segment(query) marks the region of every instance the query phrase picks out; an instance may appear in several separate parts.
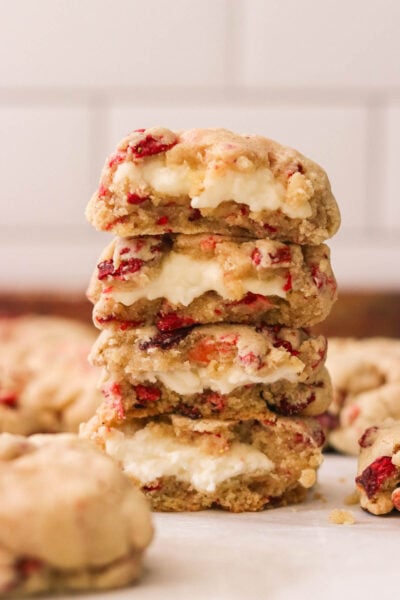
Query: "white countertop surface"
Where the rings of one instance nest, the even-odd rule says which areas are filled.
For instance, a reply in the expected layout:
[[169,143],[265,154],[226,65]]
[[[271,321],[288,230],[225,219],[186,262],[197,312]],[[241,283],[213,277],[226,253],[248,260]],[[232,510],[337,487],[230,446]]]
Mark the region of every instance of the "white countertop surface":
[[[320,470],[319,483],[310,493],[308,501],[301,505],[264,511],[260,513],[231,514],[220,511],[205,511],[197,513],[154,514],[156,536],[146,556],[144,573],[139,583],[123,590],[86,595],[60,596],[63,600],[99,599],[104,600],[224,600],[249,599],[253,600],[314,599],[345,599],[380,600],[397,597],[399,587],[400,517],[398,513],[383,517],[375,517],[361,510],[359,506],[346,506],[343,499],[354,490],[356,459],[328,454]],[[335,508],[350,510],[357,521],[354,525],[337,525],[329,522],[329,514]],[[315,492],[321,493],[322,499],[314,499]]]

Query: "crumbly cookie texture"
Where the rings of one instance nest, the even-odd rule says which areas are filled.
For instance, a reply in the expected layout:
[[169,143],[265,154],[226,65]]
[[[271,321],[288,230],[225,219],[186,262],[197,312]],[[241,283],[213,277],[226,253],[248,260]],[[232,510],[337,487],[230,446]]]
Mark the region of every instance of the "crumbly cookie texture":
[[279,381],[272,384],[251,384],[234,389],[230,392],[224,394],[209,390],[197,393],[177,393],[160,382],[156,384],[148,382],[137,384],[131,383],[128,378],[118,380],[104,370],[101,388],[105,401],[99,409],[104,423],[113,424],[132,418],[141,418],[164,414],[175,414],[195,419],[265,419],[274,420],[276,414],[287,416],[299,415],[312,416],[321,414],[329,405],[332,393],[329,373],[323,367],[314,381],[306,383],[291,383],[287,381]]
[[329,436],[329,443],[338,451],[356,456],[358,452],[358,440],[367,427],[379,425],[388,418],[400,419],[400,339],[378,338],[359,339],[347,338],[331,338],[328,343],[327,366],[332,378],[334,392],[333,401],[329,409],[327,417],[332,429]]
[[394,509],[400,510],[400,422],[389,419],[379,426],[373,426],[366,430],[359,441],[360,450],[359,457],[358,472],[356,483],[360,496],[360,503],[362,507],[371,513],[377,515],[387,514]]
[[28,315],[17,317],[0,317],[0,431],[26,435],[42,432],[77,431],[80,423],[93,415],[101,400],[101,395],[96,388],[98,377],[98,370],[93,368],[88,362],[87,357],[95,338],[96,329],[74,320],[51,316]]
[[247,385],[258,384],[268,385],[281,381],[292,383],[313,382],[323,366],[326,349],[326,339],[322,336],[312,336],[304,330],[279,327],[217,324],[200,326],[161,333],[154,327],[145,327],[123,332],[103,331],[94,345],[89,359],[95,364],[104,367],[110,375],[121,381],[127,381],[135,385],[161,384],[180,395],[203,393],[208,390],[224,394]]
[[324,440],[322,431],[315,419],[287,418],[279,417],[272,421],[236,420],[193,420],[183,417],[175,416],[136,420],[132,419],[116,427],[104,425],[99,413],[81,428],[81,435],[91,438],[120,463],[124,472],[141,488],[149,499],[154,510],[165,511],[194,511],[216,506],[234,512],[255,511],[300,501],[305,497],[307,490],[316,482],[316,471],[322,460],[321,447]]
[[208,232],[261,238],[266,237],[303,244],[319,244],[333,235],[339,227],[340,215],[325,172],[319,166],[296,151],[258,135],[241,135],[222,129],[198,129],[176,132],[158,127],[133,132],[120,142],[115,153],[107,159],[101,176],[99,188],[90,200],[86,213],[89,220],[97,229],[110,231],[119,236],[150,235],[173,232],[190,234]]
[[262,322],[297,327],[310,326],[322,321],[329,313],[336,298],[336,282],[330,264],[330,254],[327,245],[302,246],[265,239],[255,240],[210,234],[186,235],[174,235],[127,238],[116,238],[102,253],[88,289],[88,297],[95,304],[93,316],[95,324],[100,328],[112,327],[122,329],[155,323],[162,332],[201,323],[253,323]]
[[149,509],[146,500],[112,460],[92,444],[72,434],[36,435],[29,438],[4,433],[0,435],[0,488],[1,492],[0,515],[0,593],[8,597],[52,591],[114,588],[129,584],[140,575],[143,552],[152,539],[152,528]]

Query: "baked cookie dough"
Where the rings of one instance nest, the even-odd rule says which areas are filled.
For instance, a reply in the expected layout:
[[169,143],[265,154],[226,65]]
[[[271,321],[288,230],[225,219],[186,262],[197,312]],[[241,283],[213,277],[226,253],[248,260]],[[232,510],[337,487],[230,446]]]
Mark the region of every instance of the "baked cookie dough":
[[340,215],[325,172],[316,164],[294,150],[258,135],[241,135],[222,129],[197,129],[175,132],[160,127],[136,130],[122,140],[114,154],[108,158],[102,173],[99,188],[90,201],[87,210],[87,218],[98,229],[112,232],[120,237],[161,234],[173,232],[190,234],[206,232],[261,238],[265,237],[302,244],[319,244],[334,235],[340,225]]
[[143,552],[152,539],[152,528],[149,509],[146,500],[112,460],[91,443],[72,434],[38,435],[27,438],[10,434],[0,434],[0,593],[10,597],[49,591],[116,588],[130,583],[140,575]]
[[94,440],[111,456],[119,462],[123,470],[147,496],[154,511],[195,511],[216,506],[233,512],[256,511],[301,501],[316,481],[316,471],[322,460],[321,447],[324,440],[322,430],[314,419],[276,417],[270,421],[243,420],[239,421],[203,420],[196,421],[180,416],[163,417],[151,419],[130,420],[113,427],[102,423],[99,413],[81,428],[81,434]]
[[128,377],[118,381],[104,369],[101,389],[106,401],[98,408],[104,422],[114,422],[116,410],[122,423],[126,418],[141,418],[164,414],[175,414],[195,419],[274,419],[274,413],[287,416],[297,415],[308,416],[318,415],[325,411],[331,401],[332,393],[330,378],[327,370],[322,368],[314,381],[306,383],[291,383],[283,380],[270,384],[250,384],[236,388],[224,394],[208,389],[198,393],[178,393],[159,381],[155,384],[149,382],[138,384],[131,383]]
[[379,425],[387,418],[400,419],[400,340],[376,337],[359,339],[347,338],[329,338],[326,365],[331,375],[334,392],[333,400],[328,412],[327,421],[331,423],[329,442],[335,449],[341,452],[354,455],[358,455],[358,440],[366,428],[375,425]]
[[0,431],[27,435],[42,432],[77,431],[80,423],[93,415],[101,400],[101,395],[96,388],[99,374],[88,362],[87,357],[96,336],[96,329],[74,320],[51,316],[28,315],[16,317],[0,317]]
[[262,321],[271,324],[281,324],[292,327],[311,326],[323,320],[329,313],[336,298],[336,282],[330,265],[329,250],[326,245],[302,246],[269,240],[253,240],[210,234],[186,235],[185,234],[115,239],[102,254],[88,290],[88,297],[95,305],[93,315],[95,324],[100,328],[112,327],[121,329],[154,323],[162,332],[199,323],[254,323]]
[[282,381],[294,384],[314,381],[325,363],[326,341],[323,335],[313,336],[302,329],[293,329],[277,326],[260,326],[216,324],[199,326],[162,333],[150,326],[122,332],[109,330],[102,331],[93,347],[89,358],[95,365],[104,367],[112,377],[134,384],[153,385],[163,384],[166,388],[181,395],[202,393],[208,390],[222,394],[227,394],[236,389],[244,386],[256,384],[270,385]]
[[360,503],[362,507],[371,513],[377,515],[387,514],[394,509],[400,510],[400,421],[388,420],[380,426],[373,426],[366,430],[359,441],[360,451],[359,455],[358,474],[356,480],[357,487],[360,494]]

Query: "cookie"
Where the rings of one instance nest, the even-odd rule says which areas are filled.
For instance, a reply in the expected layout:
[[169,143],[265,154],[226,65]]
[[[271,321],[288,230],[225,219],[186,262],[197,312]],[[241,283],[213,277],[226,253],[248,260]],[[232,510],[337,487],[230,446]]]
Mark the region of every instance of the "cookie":
[[322,460],[321,447],[324,438],[318,423],[312,419],[275,417],[272,421],[245,421],[196,420],[175,416],[150,419],[128,420],[116,427],[105,426],[98,414],[82,427],[81,434],[94,440],[111,456],[119,462],[123,470],[147,496],[154,511],[194,511],[212,507],[219,507],[233,512],[256,511],[301,501],[316,480],[316,471]]
[[253,323],[262,322],[297,327],[310,326],[322,321],[329,313],[336,298],[336,282],[330,265],[329,250],[326,245],[302,246],[269,240],[249,240],[227,236],[202,234],[192,235],[173,235],[115,239],[102,253],[88,290],[88,297],[95,305],[93,315],[95,324],[100,328],[112,327],[122,329],[155,323],[161,332],[201,323]]
[[360,494],[360,503],[362,507],[371,513],[377,515],[387,514],[394,509],[400,510],[400,422],[388,419],[383,425],[368,428],[359,440],[359,455],[358,474],[356,480],[357,488]]
[[358,439],[366,428],[375,425],[380,425],[387,417],[400,418],[400,340],[379,337],[362,339],[344,338],[330,338],[328,344],[327,367],[331,375],[334,392],[333,400],[328,412],[328,420],[331,424],[332,431],[329,435],[329,442],[338,451],[354,455],[358,455]]
[[97,390],[98,370],[93,368],[88,362],[87,357],[95,337],[95,329],[78,321],[51,316],[28,315],[17,317],[0,317],[0,431],[27,435],[42,432],[77,431],[80,423],[93,415],[101,400],[101,396]]
[[178,393],[162,383],[133,384],[126,377],[119,381],[105,370],[101,388],[105,401],[98,410],[100,411],[104,422],[109,422],[109,414],[113,420],[116,409],[121,420],[128,418],[141,418],[164,414],[175,414],[188,417],[192,419],[208,418],[221,419],[274,419],[274,413],[287,416],[297,415],[312,416],[321,414],[330,405],[332,394],[329,372],[323,367],[314,381],[306,383],[291,383],[283,380],[270,384],[255,384],[242,386],[224,394],[209,390],[198,393]]
[[108,158],[102,173],[99,188],[90,201],[86,213],[89,220],[97,229],[111,232],[121,237],[175,233],[192,234],[206,232],[262,238],[266,237],[301,244],[319,244],[333,235],[339,227],[340,215],[325,172],[319,166],[296,151],[260,136],[252,135],[241,135],[222,129],[198,129],[176,132],[157,127],[133,132],[121,141],[113,155]]
[[293,384],[313,381],[323,366],[327,343],[323,336],[313,336],[302,329],[292,329],[281,327],[218,324],[199,326],[162,333],[152,326],[119,332],[104,330],[94,345],[90,357],[93,364],[104,367],[109,374],[121,381],[128,381],[133,384],[149,385],[162,383],[167,388],[181,395],[202,393],[208,390],[224,395],[244,386],[257,384],[270,385],[283,380]]
[[152,536],[150,512],[144,497],[111,459],[92,444],[72,434],[38,435],[27,438],[10,434],[0,434],[0,488],[1,492],[0,517],[0,593],[11,597],[48,591],[105,589],[127,585],[140,575],[142,555]]

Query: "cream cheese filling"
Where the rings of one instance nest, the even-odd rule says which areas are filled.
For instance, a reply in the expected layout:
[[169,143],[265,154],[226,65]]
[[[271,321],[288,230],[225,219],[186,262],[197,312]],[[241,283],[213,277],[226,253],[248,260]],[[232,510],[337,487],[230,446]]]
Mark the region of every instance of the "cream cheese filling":
[[283,290],[286,281],[284,277],[276,276],[264,281],[256,278],[248,278],[234,282],[243,289],[238,299],[238,291],[234,295],[224,282],[224,274],[220,265],[214,261],[199,260],[183,254],[172,252],[164,260],[159,274],[153,279],[137,277],[137,288],[128,290],[114,287],[112,291],[108,293],[114,300],[128,306],[141,299],[153,300],[159,298],[165,298],[173,304],[179,304],[187,306],[196,298],[209,291],[215,291],[223,298],[229,300],[238,300],[250,292],[267,296],[275,295],[285,299],[287,293]]
[[304,369],[304,364],[296,357],[290,357],[290,363],[282,366],[277,365],[267,374],[260,375],[256,372],[248,372],[243,368],[236,366],[229,367],[213,373],[205,367],[196,367],[188,365],[181,368],[176,368],[172,371],[155,371],[157,370],[135,372],[134,376],[135,382],[149,382],[154,383],[161,382],[169,389],[179,394],[186,395],[200,393],[207,389],[223,394],[228,394],[238,387],[256,383],[270,384],[282,379],[292,382],[298,381],[299,376]]
[[261,167],[251,171],[225,170],[223,174],[217,169],[211,166],[205,171],[196,170],[185,164],[170,166],[165,165],[163,157],[153,157],[138,163],[129,162],[120,164],[114,173],[111,191],[128,182],[132,189],[145,189],[151,187],[156,193],[174,196],[189,196],[191,200],[191,207],[201,209],[212,209],[217,207],[225,201],[234,201],[248,206],[252,212],[259,212],[265,210],[280,210],[291,218],[307,218],[311,216],[312,210],[306,194],[296,198],[294,202],[288,197],[287,192],[283,184],[276,180],[271,170],[266,167]]
[[128,438],[123,433],[113,429],[107,434],[105,445],[106,452],[120,463],[124,471],[137,479],[143,484],[149,483],[161,477],[175,477],[179,480],[190,483],[195,489],[201,492],[214,492],[217,486],[224,481],[230,478],[241,475],[250,475],[256,472],[270,472],[274,467],[274,463],[263,453],[249,445],[235,442],[225,452],[215,455],[208,453],[198,445],[181,441],[172,434],[155,434],[151,427],[145,427]]

